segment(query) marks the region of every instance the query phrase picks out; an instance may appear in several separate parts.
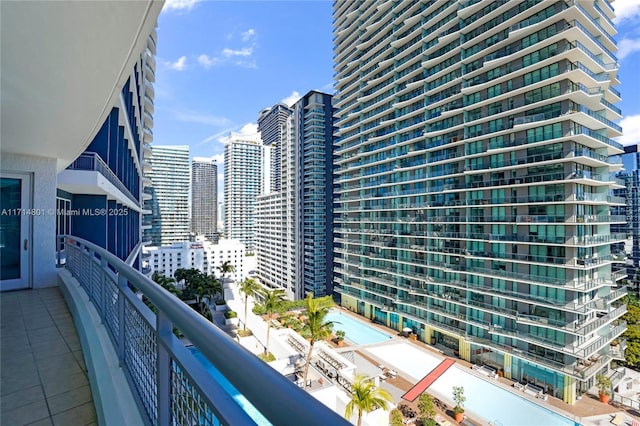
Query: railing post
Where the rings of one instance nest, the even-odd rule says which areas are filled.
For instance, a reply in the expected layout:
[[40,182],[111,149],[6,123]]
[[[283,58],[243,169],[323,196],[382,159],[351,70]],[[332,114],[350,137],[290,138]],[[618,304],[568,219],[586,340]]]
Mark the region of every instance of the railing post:
[[107,314],[106,311],[106,306],[107,306],[105,298],[106,298],[105,290],[107,281],[107,275],[108,263],[103,257],[101,260],[101,274],[102,278],[101,283],[101,322],[105,324]]
[[165,340],[170,340],[173,332],[173,325],[165,313],[160,310],[156,316],[156,332],[157,374],[156,378],[157,382],[157,393],[156,397],[157,403],[157,426],[167,426],[170,424],[171,412],[170,413],[171,400],[170,396],[171,392],[171,357],[164,344]]
[[128,285],[128,281],[125,277],[118,273],[118,344],[118,355],[120,366],[123,367],[125,358],[125,322],[126,324],[125,315],[125,298],[124,291]]
[[95,304],[95,296],[93,287],[94,265],[95,251],[88,248],[89,275],[89,276],[86,282],[87,287],[86,289],[89,295],[90,301]]

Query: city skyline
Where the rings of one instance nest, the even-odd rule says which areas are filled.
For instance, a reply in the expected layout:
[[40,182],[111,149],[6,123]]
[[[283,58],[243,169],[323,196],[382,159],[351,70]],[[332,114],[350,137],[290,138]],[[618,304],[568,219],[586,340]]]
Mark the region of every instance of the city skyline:
[[[156,123],[154,144],[161,145],[184,143],[189,145],[193,156],[215,157],[218,161],[219,175],[223,173],[223,143],[231,131],[256,132],[258,111],[282,101],[290,106],[304,93],[314,89],[333,94],[333,82],[331,34],[331,1],[297,2],[268,2],[252,3],[253,7],[247,7],[245,3],[192,1],[167,2],[159,20],[158,66],[156,88]],[[640,0],[621,0],[613,3],[617,15],[619,51],[621,90],[623,97],[620,106],[631,121],[626,121],[627,133],[640,131],[640,86],[634,83],[633,70],[640,68]],[[276,15],[281,16],[287,30],[271,24],[276,21],[267,18]],[[305,30],[304,23],[312,16],[316,24],[311,32]],[[304,31],[305,41],[297,41],[289,35]],[[223,21],[221,26],[204,25],[212,20]],[[204,36],[188,37],[188,29]],[[635,142],[623,136],[622,144],[626,145]],[[221,85],[222,80],[234,83]]]

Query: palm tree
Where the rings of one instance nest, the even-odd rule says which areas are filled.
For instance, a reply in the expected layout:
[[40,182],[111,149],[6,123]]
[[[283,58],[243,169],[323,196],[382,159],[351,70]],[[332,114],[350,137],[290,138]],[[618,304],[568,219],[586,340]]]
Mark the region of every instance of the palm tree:
[[180,268],[175,271],[174,275],[175,279],[179,282],[184,281],[183,294],[182,300],[191,300],[195,297],[194,288],[195,281],[197,281],[201,278],[202,274],[200,271],[194,268],[188,269]]
[[152,280],[157,284],[178,297],[181,297],[182,291],[175,286],[176,280],[173,278],[162,275],[155,271],[152,276]]
[[243,328],[246,332],[247,316],[248,298],[255,295],[256,293],[261,287],[257,281],[251,278],[248,278],[238,283],[240,293],[244,294],[245,303],[244,304],[244,324]]
[[313,298],[313,293],[308,293],[305,300],[306,316],[302,333],[304,337],[309,339],[310,345],[306,361],[303,380],[306,386],[309,367],[315,342],[323,340],[331,336],[334,322],[325,320],[325,318],[330,308],[334,306],[334,303],[330,296],[318,298]]
[[226,274],[235,272],[235,268],[231,262],[229,261],[224,261],[221,265],[217,267],[221,274],[223,279],[226,278]]
[[262,305],[265,310],[267,314],[267,334],[265,350],[265,355],[269,354],[270,324],[271,320],[273,319],[273,315],[282,301],[284,300],[285,292],[281,289],[274,289],[270,290],[266,289],[259,290],[259,291],[263,298]]
[[213,276],[209,276],[202,273],[195,281],[193,285],[193,289],[197,299],[200,304],[200,313],[210,319],[212,319],[211,312],[208,306],[213,300],[215,296],[223,292],[222,284]]
[[346,405],[345,414],[345,418],[350,419],[356,409],[358,413],[357,426],[361,426],[363,412],[371,412],[379,408],[386,410],[389,408],[389,405],[395,403],[392,395],[387,391],[381,388],[376,388],[371,379],[363,375],[356,375],[352,387],[352,393],[350,402]]

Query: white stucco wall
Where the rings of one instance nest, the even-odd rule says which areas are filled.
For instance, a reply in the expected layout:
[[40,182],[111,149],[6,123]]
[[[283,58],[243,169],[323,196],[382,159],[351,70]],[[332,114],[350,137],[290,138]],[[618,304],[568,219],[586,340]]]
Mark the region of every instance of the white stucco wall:
[[32,156],[18,155],[3,152],[0,161],[0,168],[2,172],[13,173],[29,173],[32,178],[32,204],[30,208],[39,209],[45,214],[31,216],[32,226],[32,234],[30,238],[31,256],[31,287],[38,288],[53,286],[57,285],[57,271],[55,267],[56,249],[56,216],[47,211],[55,211],[56,205],[57,159]]

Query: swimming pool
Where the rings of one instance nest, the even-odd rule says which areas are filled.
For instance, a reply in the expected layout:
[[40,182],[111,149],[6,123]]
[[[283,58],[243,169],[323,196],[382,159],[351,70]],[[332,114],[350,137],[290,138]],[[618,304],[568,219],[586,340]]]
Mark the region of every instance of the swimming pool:
[[[573,420],[545,408],[492,383],[478,377],[454,365],[445,372],[428,388],[428,392],[435,394],[439,397],[451,400],[453,386],[463,386],[466,399],[464,406],[466,410],[490,422],[507,426],[574,426],[579,424]],[[406,343],[398,343],[366,349],[371,353],[409,376],[417,383],[443,360],[438,357],[417,349]]]
[[207,371],[225,390],[244,410],[259,426],[271,426],[272,424],[247,400],[201,353],[196,347],[189,347],[188,349],[205,368]]
[[388,335],[374,328],[354,319],[347,315],[335,310],[331,310],[327,315],[326,320],[337,322],[336,323],[333,328],[334,332],[340,330],[345,331],[345,339],[358,345],[370,344],[383,342],[392,338]]

